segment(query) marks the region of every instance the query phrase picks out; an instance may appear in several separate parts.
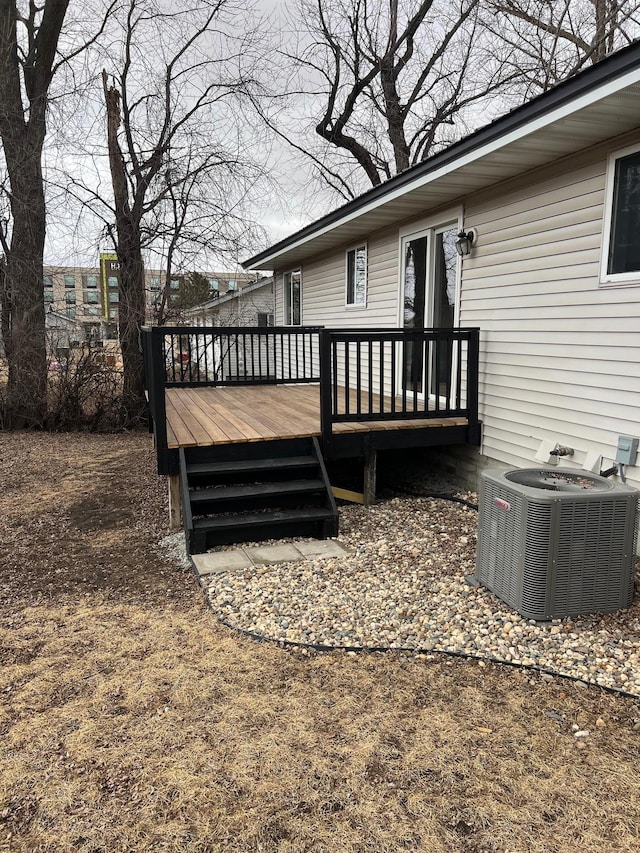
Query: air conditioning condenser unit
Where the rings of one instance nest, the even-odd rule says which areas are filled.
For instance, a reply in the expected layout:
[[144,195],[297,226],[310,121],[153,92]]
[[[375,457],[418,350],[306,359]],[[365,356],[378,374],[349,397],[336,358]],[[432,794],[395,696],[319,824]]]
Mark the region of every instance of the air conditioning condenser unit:
[[480,476],[479,519],[476,579],[526,618],[540,620],[618,610],[630,606],[633,595],[638,490],[583,471],[535,469],[486,470]]

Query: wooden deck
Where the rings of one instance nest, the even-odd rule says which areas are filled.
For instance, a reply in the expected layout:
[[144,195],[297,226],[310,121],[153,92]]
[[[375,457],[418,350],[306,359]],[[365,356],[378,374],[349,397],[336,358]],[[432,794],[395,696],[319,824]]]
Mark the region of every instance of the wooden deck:
[[[320,436],[320,393],[318,384],[275,385],[191,388],[166,388],[167,434],[169,449]],[[336,434],[463,426],[468,425],[467,418],[445,418],[335,423],[333,429]],[[354,393],[350,397],[350,411],[356,411],[357,398]],[[363,395],[363,410],[367,410]],[[385,411],[390,408],[385,400]]]

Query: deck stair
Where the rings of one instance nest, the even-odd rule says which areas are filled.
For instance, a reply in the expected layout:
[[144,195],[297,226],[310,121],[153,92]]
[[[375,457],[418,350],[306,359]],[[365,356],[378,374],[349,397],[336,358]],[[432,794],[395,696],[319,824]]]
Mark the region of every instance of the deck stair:
[[317,437],[299,439],[258,442],[209,447],[180,448],[180,488],[188,553],[201,553],[214,546],[297,536],[323,538],[338,535],[338,515]]

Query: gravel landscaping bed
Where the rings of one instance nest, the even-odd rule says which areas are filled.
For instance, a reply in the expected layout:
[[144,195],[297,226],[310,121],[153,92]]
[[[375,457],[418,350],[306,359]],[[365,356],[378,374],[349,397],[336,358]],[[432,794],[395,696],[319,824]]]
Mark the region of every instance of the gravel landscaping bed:
[[[274,640],[337,647],[382,647],[453,652],[538,667],[640,696],[640,603],[636,597],[631,608],[615,613],[537,623],[522,618],[484,588],[470,586],[464,578],[473,574],[475,563],[477,512],[465,506],[437,498],[393,498],[368,509],[354,505],[341,509],[339,542],[349,551],[347,557],[256,567],[206,578],[208,600],[219,619],[230,626]],[[472,502],[476,495],[461,495]]]

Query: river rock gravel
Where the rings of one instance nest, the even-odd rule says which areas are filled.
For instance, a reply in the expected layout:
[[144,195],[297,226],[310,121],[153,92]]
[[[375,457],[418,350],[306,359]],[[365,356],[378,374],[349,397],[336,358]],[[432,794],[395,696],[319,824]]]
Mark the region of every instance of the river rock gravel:
[[348,552],[345,557],[254,567],[238,572],[226,572],[206,578],[208,602],[225,624],[273,640],[333,647],[400,648],[426,652],[446,651],[537,667],[640,696],[640,603],[637,595],[631,607],[620,612],[536,623],[523,618],[484,588],[471,585],[466,579],[473,574],[475,565],[477,512],[469,507],[443,499],[395,497],[368,508],[353,506],[341,508],[339,541]]

